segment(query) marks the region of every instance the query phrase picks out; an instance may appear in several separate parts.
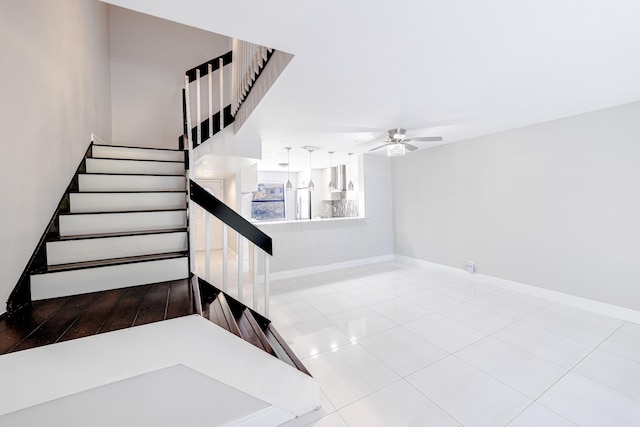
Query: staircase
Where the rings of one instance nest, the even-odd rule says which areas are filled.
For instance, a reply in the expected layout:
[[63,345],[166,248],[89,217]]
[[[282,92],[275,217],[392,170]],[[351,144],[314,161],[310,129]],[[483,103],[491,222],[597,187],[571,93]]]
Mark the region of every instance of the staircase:
[[30,273],[31,297],[32,301],[189,278],[189,272],[184,153],[176,150],[149,149],[93,145],[75,184],[63,199],[69,202],[56,218],[58,232],[46,238],[46,265]]
[[223,292],[203,279],[198,278],[200,292],[202,304],[202,316],[233,334],[252,344],[256,347],[281,360],[298,370],[310,376],[310,374],[295,354],[273,326],[269,320]]
[[[189,151],[91,144],[7,302],[7,312],[0,315],[0,395],[0,423],[41,419],[44,412],[63,413],[62,406],[76,407],[96,390],[114,390],[110,399],[137,394],[136,389],[175,394],[175,401],[184,403],[185,395],[194,408],[210,403],[227,409],[234,408],[233,415],[217,410],[218,419],[203,411],[166,408],[165,416],[158,412],[156,425],[177,413],[195,421],[248,426],[276,425],[319,408],[319,386],[267,318],[244,305],[239,285],[238,301],[194,274],[193,224],[189,226],[189,211],[196,204],[228,226],[254,245],[254,278],[257,270],[257,249],[264,253],[264,309],[268,316],[268,256],[272,255],[271,239],[189,178],[188,168],[193,170],[193,141],[200,143],[234,121],[228,106],[192,129],[190,125],[187,75],[185,92],[185,132],[180,146]],[[103,412],[100,405],[90,411],[96,419],[115,415],[120,421],[105,425],[132,421],[131,414],[114,411]],[[149,380],[172,376],[171,385],[184,381],[185,391],[170,390],[165,385],[148,387]],[[208,73],[212,73],[213,64],[205,63]],[[74,425],[74,417],[69,416],[66,425]],[[220,69],[226,62],[217,58]],[[200,66],[193,75],[200,78]]]
[[[0,347],[5,353],[70,339],[69,328],[79,323],[88,323],[86,336],[176,317],[171,311],[175,305],[182,316],[198,312],[222,328],[308,375],[307,371],[267,319],[190,272],[186,179],[184,151],[176,150],[112,146],[92,144],[62,200],[43,243],[40,265],[34,264],[29,269],[26,282],[17,286],[29,286],[31,298],[29,302],[30,309],[11,313],[11,319],[0,319],[0,328],[20,327],[25,335],[15,334]],[[48,335],[37,341],[27,338],[37,331],[41,335]],[[191,183],[194,199],[198,202],[198,187]],[[34,325],[25,329],[20,321],[27,319]],[[82,332],[73,334],[74,339],[82,336]],[[189,301],[189,306],[185,307],[184,299]]]

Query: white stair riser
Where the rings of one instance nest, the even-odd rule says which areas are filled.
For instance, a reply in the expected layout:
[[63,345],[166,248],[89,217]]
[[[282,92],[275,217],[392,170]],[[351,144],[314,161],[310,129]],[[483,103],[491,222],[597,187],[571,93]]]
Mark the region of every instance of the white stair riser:
[[124,264],[109,266],[31,275],[31,288],[32,300],[38,300],[135,286],[153,283],[188,278],[188,257]]
[[72,193],[70,196],[70,212],[74,213],[103,212],[115,212],[134,211],[184,209],[186,206],[186,193]]
[[184,162],[184,152],[167,150],[124,147],[94,145],[92,148],[92,157],[97,158],[107,158],[153,160]]
[[182,252],[188,249],[186,232],[167,233],[103,238],[48,242],[46,248],[48,265],[54,265],[97,260],[127,257],[163,253]]
[[78,179],[79,191],[84,192],[99,191],[185,191],[185,178],[182,176],[164,176],[142,175],[95,175],[79,174]]
[[183,209],[179,211],[141,212],[96,214],[62,215],[59,218],[59,228],[61,236],[77,236],[81,235],[126,232],[146,231],[170,229],[177,229],[186,227],[186,213]]
[[118,160],[94,158],[88,158],[86,161],[86,173],[126,174],[174,175],[184,175],[184,163],[178,162],[163,162],[136,160]]

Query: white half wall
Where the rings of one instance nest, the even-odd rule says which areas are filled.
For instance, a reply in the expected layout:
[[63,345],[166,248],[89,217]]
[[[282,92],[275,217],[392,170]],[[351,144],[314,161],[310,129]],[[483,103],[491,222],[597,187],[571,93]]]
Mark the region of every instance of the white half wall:
[[[112,88],[113,143],[119,145],[160,147],[178,149],[178,138],[183,132],[182,94],[181,90],[184,86],[184,74],[188,70],[231,50],[231,40],[227,37],[114,6],[109,6],[111,31],[111,68]],[[202,83],[203,95],[201,105],[203,114],[208,114],[208,94],[204,97],[206,81]],[[214,78],[214,112],[218,110],[219,98],[218,81]],[[192,114],[195,119],[195,93],[192,93]],[[225,78],[232,76],[228,65],[225,69]],[[230,98],[227,93],[226,98],[228,104]]]
[[2,0],[0,17],[0,38],[2,42],[0,93],[0,127],[3,133],[3,142],[0,149],[0,192],[4,200],[0,233],[0,302],[4,303],[15,285],[89,144],[92,132],[103,140],[111,140],[111,119],[109,57],[109,23],[108,6],[100,2],[81,0],[67,0],[63,3],[45,0]]
[[640,102],[638,102],[416,152],[393,161],[393,205],[395,248],[397,254],[463,269],[468,261],[473,260],[479,273],[636,310],[640,309],[640,132]]

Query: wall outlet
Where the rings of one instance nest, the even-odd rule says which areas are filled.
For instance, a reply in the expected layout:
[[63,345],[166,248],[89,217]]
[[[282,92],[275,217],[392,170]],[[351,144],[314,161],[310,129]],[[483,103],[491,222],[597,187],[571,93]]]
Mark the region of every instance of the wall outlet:
[[468,261],[467,264],[467,270],[470,274],[474,274],[475,272],[475,263],[472,261]]

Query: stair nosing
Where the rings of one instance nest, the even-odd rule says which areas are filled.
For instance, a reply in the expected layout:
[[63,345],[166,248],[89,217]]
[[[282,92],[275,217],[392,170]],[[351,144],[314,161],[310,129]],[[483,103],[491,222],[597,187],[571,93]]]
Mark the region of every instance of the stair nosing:
[[[101,260],[86,261],[75,263],[60,264],[44,267],[40,270],[32,271],[29,275],[40,275],[64,272],[98,268],[138,263],[152,261],[158,261],[172,259],[183,258],[188,256],[188,251],[182,252],[171,252],[156,254],[141,255],[132,257],[112,258]],[[105,264],[93,265],[87,265],[90,263],[96,263],[101,261]],[[76,267],[68,267],[73,265]]]
[[[167,176],[184,177],[185,175],[184,173],[174,174],[162,174],[162,175],[151,173],[146,173],[148,174],[143,173],[140,173],[135,175],[144,176]],[[108,173],[108,175],[115,175],[128,176],[132,174],[127,173]],[[92,175],[93,172],[88,173]]]
[[78,176],[88,176],[92,175],[99,176],[146,176],[167,177],[181,177],[185,175],[167,174],[154,174],[132,173],[119,173],[97,172],[83,172],[78,174]]
[[167,160],[145,159],[124,158],[102,157],[92,157],[87,157],[87,160],[93,159],[94,160],[102,160],[123,161],[146,162],[169,163],[174,163],[184,165],[184,161],[174,160]]
[[118,190],[108,191],[110,190],[102,191],[93,191],[95,190],[88,191],[84,191],[78,190],[80,191],[69,191],[68,193],[69,195],[76,194],[117,194],[122,193],[120,194],[145,193],[187,193],[186,190],[133,190],[126,191]]
[[179,228],[150,230],[130,231],[107,233],[87,234],[83,235],[61,236],[48,239],[46,243],[53,242],[57,242],[81,240],[88,240],[106,238],[112,238],[147,235],[154,234],[165,234],[184,233],[188,232],[187,227],[183,227]]
[[94,143],[93,146],[103,147],[114,148],[127,148],[134,149],[151,150],[162,151],[179,152],[183,152],[187,150],[173,149],[166,148],[148,147],[124,146],[125,145],[116,145],[98,144]]
[[89,212],[68,212],[60,213],[59,216],[85,215],[92,215],[113,214],[120,214],[137,213],[141,213],[145,212],[149,213],[160,212],[172,212],[187,211],[186,205],[184,209],[155,209],[147,210],[125,211],[111,211]]

